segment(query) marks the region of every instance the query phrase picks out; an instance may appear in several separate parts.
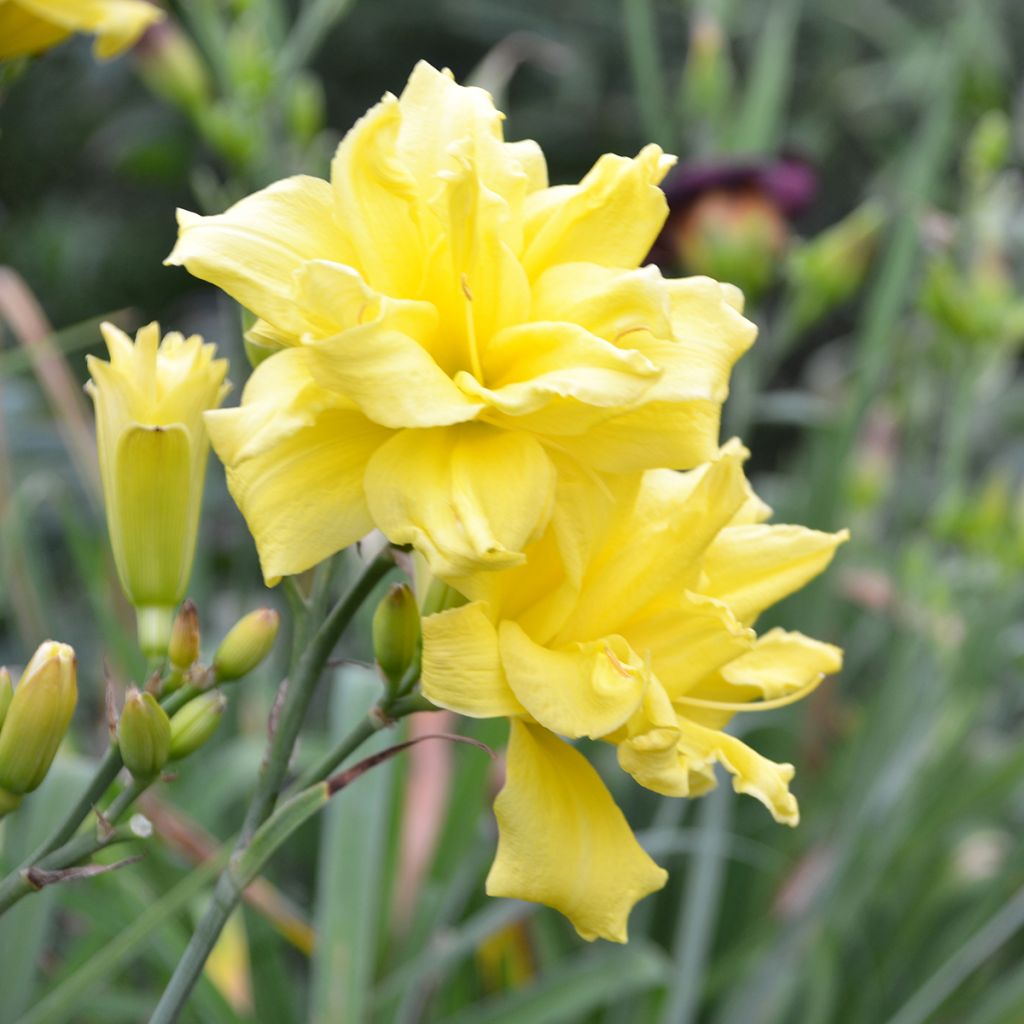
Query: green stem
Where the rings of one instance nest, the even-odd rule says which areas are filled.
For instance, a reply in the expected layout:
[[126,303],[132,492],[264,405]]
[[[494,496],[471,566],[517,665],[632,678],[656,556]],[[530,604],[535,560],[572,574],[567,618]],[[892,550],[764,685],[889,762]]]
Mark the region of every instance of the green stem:
[[0,914],[4,913],[24,897],[37,890],[29,879],[29,868],[34,867],[50,871],[62,870],[73,866],[101,849],[137,837],[129,830],[120,830],[112,828],[153,780],[144,781],[134,780],[113,800],[103,815],[104,822],[97,822],[96,828],[74,836],[46,855],[31,858],[0,883]]
[[349,756],[368,739],[383,728],[412,713],[420,711],[433,711],[438,709],[419,694],[400,696],[381,706],[374,707],[369,714],[317,763],[303,774],[294,787],[295,790],[303,790],[312,785],[327,778]]
[[[395,565],[388,550],[370,564],[349,591],[330,612],[313,637],[292,674],[279,719],[264,756],[257,785],[232,856],[233,863],[243,856],[256,831],[271,814],[284,780],[293,748],[320,675],[338,639],[376,585]],[[168,1024],[177,1020],[229,916],[241,898],[241,890],[229,866],[220,876],[209,904],[151,1018],[151,1024]]]

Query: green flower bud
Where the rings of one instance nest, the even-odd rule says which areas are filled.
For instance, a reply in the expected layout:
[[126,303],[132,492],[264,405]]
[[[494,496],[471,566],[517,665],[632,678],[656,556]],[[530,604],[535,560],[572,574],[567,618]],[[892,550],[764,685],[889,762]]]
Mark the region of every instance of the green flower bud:
[[392,686],[397,686],[415,659],[420,641],[420,614],[412,590],[405,584],[394,584],[380,602],[373,617],[372,628],[374,655],[385,677]]
[[280,618],[277,611],[263,607],[250,613],[237,622],[222,641],[214,656],[213,667],[217,681],[226,682],[241,678],[259,665],[269,653],[277,634]]
[[58,748],[68,729],[77,701],[76,658],[71,646],[47,640],[40,646],[27,666],[12,697],[0,731],[0,787],[10,795],[21,795],[36,789],[44,780]]
[[12,679],[9,672],[6,667],[0,667],[0,729],[2,729],[3,723],[12,700],[14,691]]
[[196,606],[191,599],[187,599],[182,605],[175,618],[168,647],[168,659],[173,670],[183,673],[188,670],[199,657],[201,636]]
[[171,744],[171,723],[166,713],[153,696],[133,687],[128,692],[118,726],[118,745],[125,765],[135,778],[146,780],[156,777],[168,761]]
[[188,756],[204,745],[216,730],[227,705],[227,699],[219,691],[210,691],[199,696],[187,704],[170,719],[170,744],[169,759],[173,761],[180,760]]

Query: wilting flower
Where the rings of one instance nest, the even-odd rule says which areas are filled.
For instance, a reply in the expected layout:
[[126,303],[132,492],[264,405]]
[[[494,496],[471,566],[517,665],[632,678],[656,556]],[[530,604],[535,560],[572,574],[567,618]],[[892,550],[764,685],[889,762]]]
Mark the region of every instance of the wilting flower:
[[115,56],[132,45],[148,26],[164,18],[164,12],[145,0],[0,0],[0,59],[32,55],[57,44],[76,31],[96,35],[94,50],[97,57],[104,58]]
[[685,474],[660,469],[617,481],[604,502],[585,481],[563,473],[555,515],[545,536],[528,550],[525,566],[451,580],[470,603],[423,619],[423,693],[437,704],[474,717],[509,717],[512,721],[507,781],[495,804],[500,844],[488,881],[488,893],[545,902],[566,914],[583,937],[625,941],[627,915],[636,901],[664,884],[665,874],[640,847],[596,773],[580,752],[558,738],[590,737],[616,745],[619,765],[644,787],[669,796],[697,796],[714,787],[716,762],[733,775],[734,788],[763,802],[778,822],[796,825],[799,808],[789,789],[793,766],[774,763],[722,729],[736,711],[772,708],[802,697],[842,664],[839,648],[775,628],[758,638],[752,627],[761,611],[799,588],[825,568],[845,536],[764,522],[770,511],[751,493],[741,469],[745,450],[732,442],[716,461]]
[[154,322],[139,330],[135,342],[112,324],[104,323],[101,329],[111,357],[108,363],[90,355],[87,361],[92,379],[86,386],[96,406],[97,439],[109,534],[122,587],[138,611],[140,642],[147,653],[162,654],[166,651],[176,607],[182,599],[190,575],[195,547],[209,444],[202,413],[219,405],[230,387],[224,380],[228,362],[214,358],[216,348],[197,335],[185,339],[174,331],[161,340],[159,325]]
[[637,269],[665,221],[667,203],[657,184],[673,161],[652,145],[633,159],[604,155],[579,185],[548,187],[544,157],[532,141],[506,143],[490,95],[420,63],[400,99],[388,95],[352,128],[336,151],[331,182],[300,176],[281,181],[210,218],[181,211],[179,240],[168,260],[221,287],[260,317],[249,338],[275,353],[256,367],[239,407],[207,416],[212,443],[227,468],[229,486],[252,530],[268,582],[305,570],[377,526],[395,543],[413,543],[442,575],[519,564],[525,546],[542,533],[552,509],[559,463],[584,467],[592,474],[632,472],[655,466],[691,467],[713,456],[730,367],[754,339],[755,328],[741,316],[739,292],[709,279],[665,281],[654,266]]

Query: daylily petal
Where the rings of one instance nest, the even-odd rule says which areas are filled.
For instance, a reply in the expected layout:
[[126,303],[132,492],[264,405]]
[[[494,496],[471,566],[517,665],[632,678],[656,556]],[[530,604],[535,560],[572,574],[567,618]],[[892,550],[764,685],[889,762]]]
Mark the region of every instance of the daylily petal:
[[365,535],[373,526],[364,496],[363,478],[369,458],[392,434],[311,382],[304,362],[305,350],[287,350],[271,357],[256,369],[246,388],[242,407],[207,414],[206,422],[213,446],[226,467],[228,487],[253,533],[267,585],[274,585],[282,576],[302,572]]
[[794,774],[794,766],[770,761],[736,738],[720,731],[699,725],[681,716],[677,721],[680,731],[679,748],[689,760],[693,769],[708,768],[715,762],[722,764],[733,776],[733,787],[736,792],[753,796],[765,805],[778,823],[793,826],[799,824],[799,812],[796,800],[787,787]]
[[655,145],[648,145],[633,160],[608,154],[601,157],[578,186],[567,186],[534,193],[526,200],[527,222],[526,245],[523,264],[532,278],[553,264],[586,261],[612,267],[634,268],[643,260],[661,229],[668,214],[667,200],[658,185],[675,160]]
[[711,674],[752,649],[755,642],[755,632],[741,624],[725,604],[696,594],[686,593],[674,604],[662,609],[650,611],[622,627],[622,632],[634,650],[649,659],[652,667],[670,697],[683,696]]
[[554,467],[538,441],[525,434],[502,431],[484,424],[468,423],[445,428],[400,431],[375,454],[367,470],[366,493],[375,523],[393,543],[414,545],[424,554],[436,576],[451,577],[484,568],[492,569],[522,563],[524,546],[541,533],[551,513],[555,482]]
[[499,830],[498,853],[487,879],[487,894],[528,900],[552,906],[566,916],[584,939],[604,938],[618,943],[627,941],[627,917],[637,901],[663,887],[668,875],[640,848],[626,820],[594,770],[580,753],[539,727],[512,720],[505,785],[494,803]]
[[564,736],[598,738],[620,727],[633,714],[641,699],[648,680],[644,664],[621,637],[613,636],[565,649],[553,650],[535,643],[516,622],[506,620],[499,625],[498,635],[502,662],[510,687],[529,714],[543,726]]
[[750,696],[771,699],[784,696],[801,690],[823,677],[837,673],[842,668],[842,650],[836,646],[818,641],[797,632],[774,629],[759,638],[753,649],[721,667],[721,677],[734,692],[721,698],[725,700],[743,700],[744,696],[735,694],[735,688],[747,692]]
[[629,473],[662,466],[677,469],[687,469],[714,459],[717,453],[721,410],[719,403],[709,398],[677,402],[653,401],[595,424],[582,435],[558,439],[565,450],[585,464],[600,472]]
[[500,662],[497,632],[482,603],[477,602],[425,617],[422,622],[423,638],[422,693],[435,704],[468,716],[483,718],[522,715],[524,710],[507,683]]
[[35,54],[57,44],[70,35],[72,30],[38,17],[11,0],[0,2],[0,59],[8,59]]
[[[165,15],[157,6],[141,0],[13,0],[0,6],[20,7],[36,17],[59,27],[67,32],[78,31],[96,34],[94,50],[97,57],[106,58],[114,56],[133,44],[148,26],[162,19]],[[5,26],[0,22],[0,52],[6,53],[9,43],[2,30]],[[37,46],[30,50],[18,50],[19,53],[36,52]]]
[[357,266],[370,286],[395,297],[415,298],[419,295],[426,255],[418,226],[416,180],[398,157],[396,145],[401,118],[398,100],[389,93],[350,129],[339,146],[331,165],[331,176],[338,221],[344,224],[360,257],[359,265],[343,258],[337,261]]
[[503,141],[503,115],[496,109],[489,93],[479,88],[458,86],[449,70],[439,71],[421,60],[413,70],[398,102],[402,116],[397,142],[403,160],[417,180],[421,190],[428,196],[435,192],[442,176],[457,170],[459,159],[471,162],[488,188],[517,207],[529,189],[538,187],[539,173],[537,162],[538,146],[529,143],[507,144]]
[[179,238],[164,264],[185,266],[193,275],[217,285],[250,310],[296,341],[304,332],[316,326],[316,311],[303,309],[296,303],[293,276],[307,260],[324,259],[357,267],[351,242],[335,221],[333,192],[328,182],[309,176],[295,176],[278,182],[239,201],[222,214],[204,217],[182,210],[178,210]]
[[686,797],[695,795],[691,789],[692,776],[687,758],[679,749],[680,732],[677,715],[663,688],[653,679],[642,704],[628,724],[621,737],[616,736],[618,761],[621,768],[647,789],[670,797]]
[[726,603],[741,621],[752,622],[760,612],[802,587],[827,567],[837,547],[849,537],[848,531],[830,534],[791,525],[759,525],[733,526],[725,529],[707,551],[704,563],[706,582],[701,591]]
[[335,390],[349,398],[374,422],[393,428],[444,426],[473,419],[484,407],[482,402],[474,402],[459,389],[415,339],[399,331],[375,323],[351,328],[334,337],[311,343],[308,350],[315,377],[323,387]]
[[532,316],[535,320],[566,321],[578,324],[600,337],[626,348],[631,347],[634,335],[640,332],[659,338],[672,338],[671,312],[666,284],[657,267],[651,266],[625,271],[592,263],[567,263],[553,266],[544,271],[534,284]]
[[620,504],[620,512],[603,543],[602,549],[589,566],[579,604],[559,635],[565,640],[587,638],[612,632],[665,594],[680,594],[699,580],[700,558],[743,501],[745,494],[741,454],[736,452],[685,475],[666,470],[653,470],[646,473],[632,502]]

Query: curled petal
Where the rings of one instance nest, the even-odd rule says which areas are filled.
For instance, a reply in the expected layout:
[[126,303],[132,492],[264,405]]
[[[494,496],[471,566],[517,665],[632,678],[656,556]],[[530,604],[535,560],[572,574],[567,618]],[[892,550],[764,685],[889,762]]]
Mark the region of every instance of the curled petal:
[[530,715],[546,728],[568,737],[601,737],[620,727],[637,708],[647,683],[644,664],[621,637],[611,636],[585,644],[575,644],[566,649],[552,650],[535,643],[515,622],[503,621],[498,629],[502,662],[511,688]]
[[598,776],[583,755],[542,728],[513,719],[509,744],[506,783],[494,804],[499,830],[498,853],[487,879],[487,894],[528,900],[549,905],[565,915],[585,940],[601,938],[622,943],[627,940],[627,918],[635,902],[663,887],[668,876],[640,847],[623,815]]
[[707,583],[700,590],[728,605],[741,621],[752,622],[760,612],[799,589],[825,569],[831,561],[837,547],[848,539],[850,533],[845,530],[833,534],[812,530],[800,526],[755,524],[734,526],[725,529],[707,551],[704,564]]
[[523,264],[529,274],[534,277],[550,265],[586,261],[610,267],[634,268],[642,261],[662,228],[668,212],[666,199],[658,184],[675,161],[655,145],[648,145],[633,159],[607,154],[601,157],[579,185],[558,187],[534,193],[526,200],[527,234]]
[[471,717],[499,717],[520,715],[524,710],[507,683],[500,661],[497,632],[482,603],[473,603],[423,618],[422,688],[424,695],[433,703]]
[[451,577],[485,568],[494,569],[520,564],[524,559],[523,548],[541,533],[551,513],[555,482],[554,467],[539,442],[525,434],[503,431],[484,424],[468,423],[445,428],[400,431],[375,453],[366,472],[366,494],[375,523],[393,543],[414,545],[426,557],[435,575]]
[[309,260],[329,260],[348,265],[357,265],[351,242],[335,221],[333,192],[328,182],[309,176],[293,176],[242,199],[220,215],[204,217],[182,210],[178,210],[179,240],[164,263],[186,267],[190,273],[223,289],[241,304],[285,334],[294,343],[317,324],[316,310],[304,310],[296,301],[293,276]]

